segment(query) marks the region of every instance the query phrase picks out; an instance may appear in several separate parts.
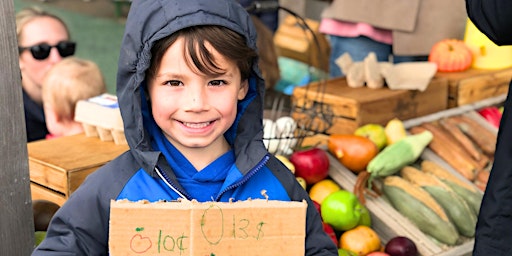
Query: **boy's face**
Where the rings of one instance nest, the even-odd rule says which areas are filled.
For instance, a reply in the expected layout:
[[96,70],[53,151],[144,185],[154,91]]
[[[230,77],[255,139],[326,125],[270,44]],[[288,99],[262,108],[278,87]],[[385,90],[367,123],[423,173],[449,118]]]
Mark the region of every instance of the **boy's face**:
[[163,57],[154,79],[147,82],[151,101],[152,112],[156,122],[170,142],[181,151],[197,148],[205,148],[212,153],[226,148],[227,144],[223,135],[232,126],[237,113],[237,101],[243,99],[247,93],[248,87],[247,80],[241,81],[240,71],[234,62],[227,60],[208,44],[205,45],[213,55],[219,68],[226,70],[225,74],[212,77],[201,74],[196,70],[189,67],[183,53],[184,42],[181,38],[168,48]]

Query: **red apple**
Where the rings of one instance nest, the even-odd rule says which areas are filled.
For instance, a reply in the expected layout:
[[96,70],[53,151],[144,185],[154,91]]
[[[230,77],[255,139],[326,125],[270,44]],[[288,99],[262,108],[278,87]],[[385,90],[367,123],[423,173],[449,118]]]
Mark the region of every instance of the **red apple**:
[[366,255],[367,256],[392,256],[384,252],[375,251],[377,252],[372,252]]
[[318,211],[321,215],[321,207],[319,203],[313,200],[312,200],[315,207]]
[[417,248],[414,242],[410,239],[406,237],[401,236],[397,236],[388,241],[385,247],[385,252],[392,256],[417,256],[418,254]]
[[330,165],[328,156],[326,151],[319,148],[315,147],[296,151],[289,157],[290,162],[295,166],[295,176],[301,177],[305,179],[307,184],[311,185],[319,181],[324,179],[328,176],[329,166]]
[[333,227],[328,224],[323,222],[323,229],[332,240],[334,243],[334,244],[338,245],[338,239],[334,230]]

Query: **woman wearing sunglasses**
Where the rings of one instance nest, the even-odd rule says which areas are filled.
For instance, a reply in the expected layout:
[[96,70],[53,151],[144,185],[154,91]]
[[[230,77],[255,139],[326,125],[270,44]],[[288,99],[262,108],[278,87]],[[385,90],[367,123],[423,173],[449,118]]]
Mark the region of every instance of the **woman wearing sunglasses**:
[[70,35],[67,27],[63,20],[38,8],[32,7],[21,10],[16,16],[17,35],[19,51],[19,63],[21,72],[27,136],[28,142],[45,138],[48,133],[46,126],[42,102],[42,84],[43,78],[50,68],[55,64],[59,62],[65,57],[73,55],[75,51],[76,44],[70,40]]

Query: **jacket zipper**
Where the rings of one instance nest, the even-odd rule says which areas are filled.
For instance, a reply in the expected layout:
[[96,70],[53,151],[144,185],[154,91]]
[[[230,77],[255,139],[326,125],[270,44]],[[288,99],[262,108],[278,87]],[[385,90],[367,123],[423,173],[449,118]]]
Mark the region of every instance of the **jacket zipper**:
[[227,187],[216,197],[215,201],[219,201],[221,196],[226,192],[229,190],[233,189],[243,184],[265,165],[270,158],[267,153],[262,160],[239,181]]
[[191,200],[187,193],[184,191],[174,186],[172,181],[169,178],[165,172],[161,172],[159,168],[156,166],[155,165],[155,170],[157,174],[164,182],[169,188],[175,192],[182,198],[189,200]]
[[[265,157],[251,170],[239,181],[231,185],[230,185],[221,192],[215,199],[215,201],[219,201],[220,198],[224,193],[241,185],[247,181],[250,178],[266,164],[270,157],[266,154]],[[173,183],[169,178],[165,172],[161,172],[159,168],[155,166],[155,170],[157,174],[164,182],[169,188],[175,192],[181,197],[188,200],[191,200],[187,193],[184,191],[174,186],[173,187]]]

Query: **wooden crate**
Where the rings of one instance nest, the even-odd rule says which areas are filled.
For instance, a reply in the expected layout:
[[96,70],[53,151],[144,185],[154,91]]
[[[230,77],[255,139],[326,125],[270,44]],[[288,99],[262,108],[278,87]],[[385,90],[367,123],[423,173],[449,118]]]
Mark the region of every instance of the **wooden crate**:
[[[372,226],[385,243],[390,239],[398,235],[406,236],[412,239],[416,244],[421,255],[426,256],[436,255],[449,256],[454,256],[471,255],[474,244],[474,239],[466,238],[463,244],[456,246],[452,246],[442,245],[436,242],[417,228],[414,224],[396,210],[384,198],[375,198],[371,196],[366,196],[366,205],[370,212],[372,219]],[[409,128],[427,122],[438,120],[445,117],[464,114],[474,119],[493,132],[497,132],[497,128],[493,127],[473,110],[505,101],[505,96],[503,95],[459,107],[445,110],[428,115],[415,118],[404,121],[404,127]],[[345,167],[333,156],[329,153],[331,167],[328,175],[343,188],[352,192],[353,190],[357,176]],[[475,184],[465,178],[455,170],[439,156],[429,149],[426,148],[420,157],[423,160],[429,160],[437,163],[462,181],[475,188]]]
[[348,86],[345,78],[337,78],[332,80],[316,82],[303,87],[295,87],[292,97],[292,103],[294,107],[292,115],[299,123],[306,123],[305,127],[315,131],[322,131],[329,134],[340,133],[352,133],[363,124],[374,123],[385,124],[394,117],[404,120],[437,112],[447,108],[448,88],[448,80],[441,78],[436,78],[431,81],[427,89],[423,92],[412,90],[391,90],[386,87],[378,89],[371,89],[366,87],[352,88]]
[[[411,221],[402,215],[381,197],[375,198],[371,196],[366,196],[366,206],[370,212],[372,223],[372,227],[377,233],[381,239],[382,243],[385,244],[392,238],[398,236],[405,236],[411,239],[416,245],[421,256],[468,256],[472,254],[474,243],[474,239],[469,239],[462,244],[457,246],[446,246],[436,242],[417,228]],[[356,179],[356,175],[343,166],[335,157],[329,154],[329,158],[331,166],[328,175],[344,189],[349,191],[353,191]]]
[[448,80],[449,89],[448,94],[448,108],[456,107],[494,97],[501,95],[507,94],[509,84],[512,78],[512,68],[505,68],[507,69],[491,70],[470,69],[462,72],[445,73],[439,72],[434,76],[438,78],[444,78]]
[[67,136],[49,140],[43,140],[27,143],[32,197],[32,199],[46,199],[62,205],[65,201],[80,185],[87,176],[91,173],[128,149],[128,145],[116,145],[113,141],[105,142],[96,137],[87,137],[83,134],[77,134],[79,135]]

